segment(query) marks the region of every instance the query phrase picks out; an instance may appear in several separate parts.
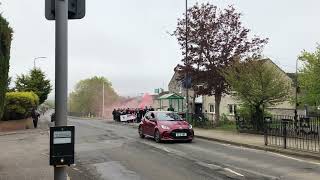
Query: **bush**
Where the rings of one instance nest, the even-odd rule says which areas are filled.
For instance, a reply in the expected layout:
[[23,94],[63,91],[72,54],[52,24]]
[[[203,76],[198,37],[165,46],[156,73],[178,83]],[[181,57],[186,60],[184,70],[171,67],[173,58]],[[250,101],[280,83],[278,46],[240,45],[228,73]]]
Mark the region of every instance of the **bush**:
[[11,120],[24,119],[30,117],[32,108],[33,108],[37,107],[39,103],[39,99],[37,95],[35,93],[31,92],[7,92],[5,100],[6,100],[5,107],[4,116],[3,120]]
[[216,128],[219,129],[224,130],[235,131],[236,129],[236,125],[235,121],[233,121],[229,120],[229,119],[226,114],[222,114],[220,118],[219,125],[218,123]]
[[[255,112],[255,109],[246,104],[242,104],[244,105],[241,105],[239,109],[236,110],[238,111],[237,114],[238,115],[243,118],[248,119],[248,120],[252,118]],[[264,115],[263,116],[265,117],[273,115],[269,112],[265,110],[264,111]]]

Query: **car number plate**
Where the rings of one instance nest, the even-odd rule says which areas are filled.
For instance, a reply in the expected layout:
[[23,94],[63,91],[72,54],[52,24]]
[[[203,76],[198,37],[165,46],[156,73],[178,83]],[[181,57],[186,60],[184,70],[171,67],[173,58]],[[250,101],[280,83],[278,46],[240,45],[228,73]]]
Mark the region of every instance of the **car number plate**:
[[176,133],[176,137],[188,136],[187,135],[187,133]]

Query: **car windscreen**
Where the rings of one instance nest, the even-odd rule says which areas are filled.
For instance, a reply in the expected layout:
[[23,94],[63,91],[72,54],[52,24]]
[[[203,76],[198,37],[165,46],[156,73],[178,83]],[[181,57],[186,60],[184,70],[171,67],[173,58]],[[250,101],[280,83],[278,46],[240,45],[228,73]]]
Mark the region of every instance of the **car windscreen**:
[[177,114],[175,113],[165,112],[163,113],[156,113],[156,116],[157,120],[164,121],[182,121],[183,119]]

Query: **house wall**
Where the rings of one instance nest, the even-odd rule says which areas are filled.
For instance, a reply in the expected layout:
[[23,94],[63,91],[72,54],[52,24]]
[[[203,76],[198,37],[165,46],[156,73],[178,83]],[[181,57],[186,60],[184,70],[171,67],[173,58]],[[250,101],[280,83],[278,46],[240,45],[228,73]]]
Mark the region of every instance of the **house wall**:
[[[176,70],[168,85],[168,89],[170,93],[175,93],[183,97],[184,97],[183,109],[186,110],[186,90],[187,89],[183,88],[181,81],[179,81],[178,72],[177,74]],[[189,94],[189,98],[190,112],[194,112],[190,109],[195,109],[190,107],[194,107],[194,101],[193,103],[194,97],[195,92],[191,89],[189,89],[188,96]],[[169,108],[169,102],[165,102],[168,104],[166,104]],[[176,109],[174,106],[175,110],[176,110],[177,106]],[[181,103],[180,104],[181,106]]]
[[[239,102],[233,97],[229,95],[226,95],[221,98],[220,106],[219,111],[220,109],[220,115],[221,115],[225,114],[228,118],[230,120],[235,120],[234,115],[234,113],[230,113],[229,110],[229,105],[235,105],[239,107],[240,102]],[[214,96],[203,96],[203,113],[206,113],[209,120],[214,120],[214,118],[215,112],[210,112],[210,105],[215,105],[215,100]],[[213,111],[216,111],[216,107],[214,107],[215,110]]]

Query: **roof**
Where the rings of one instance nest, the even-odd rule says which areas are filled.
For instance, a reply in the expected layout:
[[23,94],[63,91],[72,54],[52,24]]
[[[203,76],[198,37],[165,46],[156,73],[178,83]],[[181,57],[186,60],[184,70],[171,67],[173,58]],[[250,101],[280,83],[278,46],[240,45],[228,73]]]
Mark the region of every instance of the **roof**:
[[185,98],[177,94],[173,93],[168,93],[170,94],[166,94],[159,97],[158,99],[183,99]]

